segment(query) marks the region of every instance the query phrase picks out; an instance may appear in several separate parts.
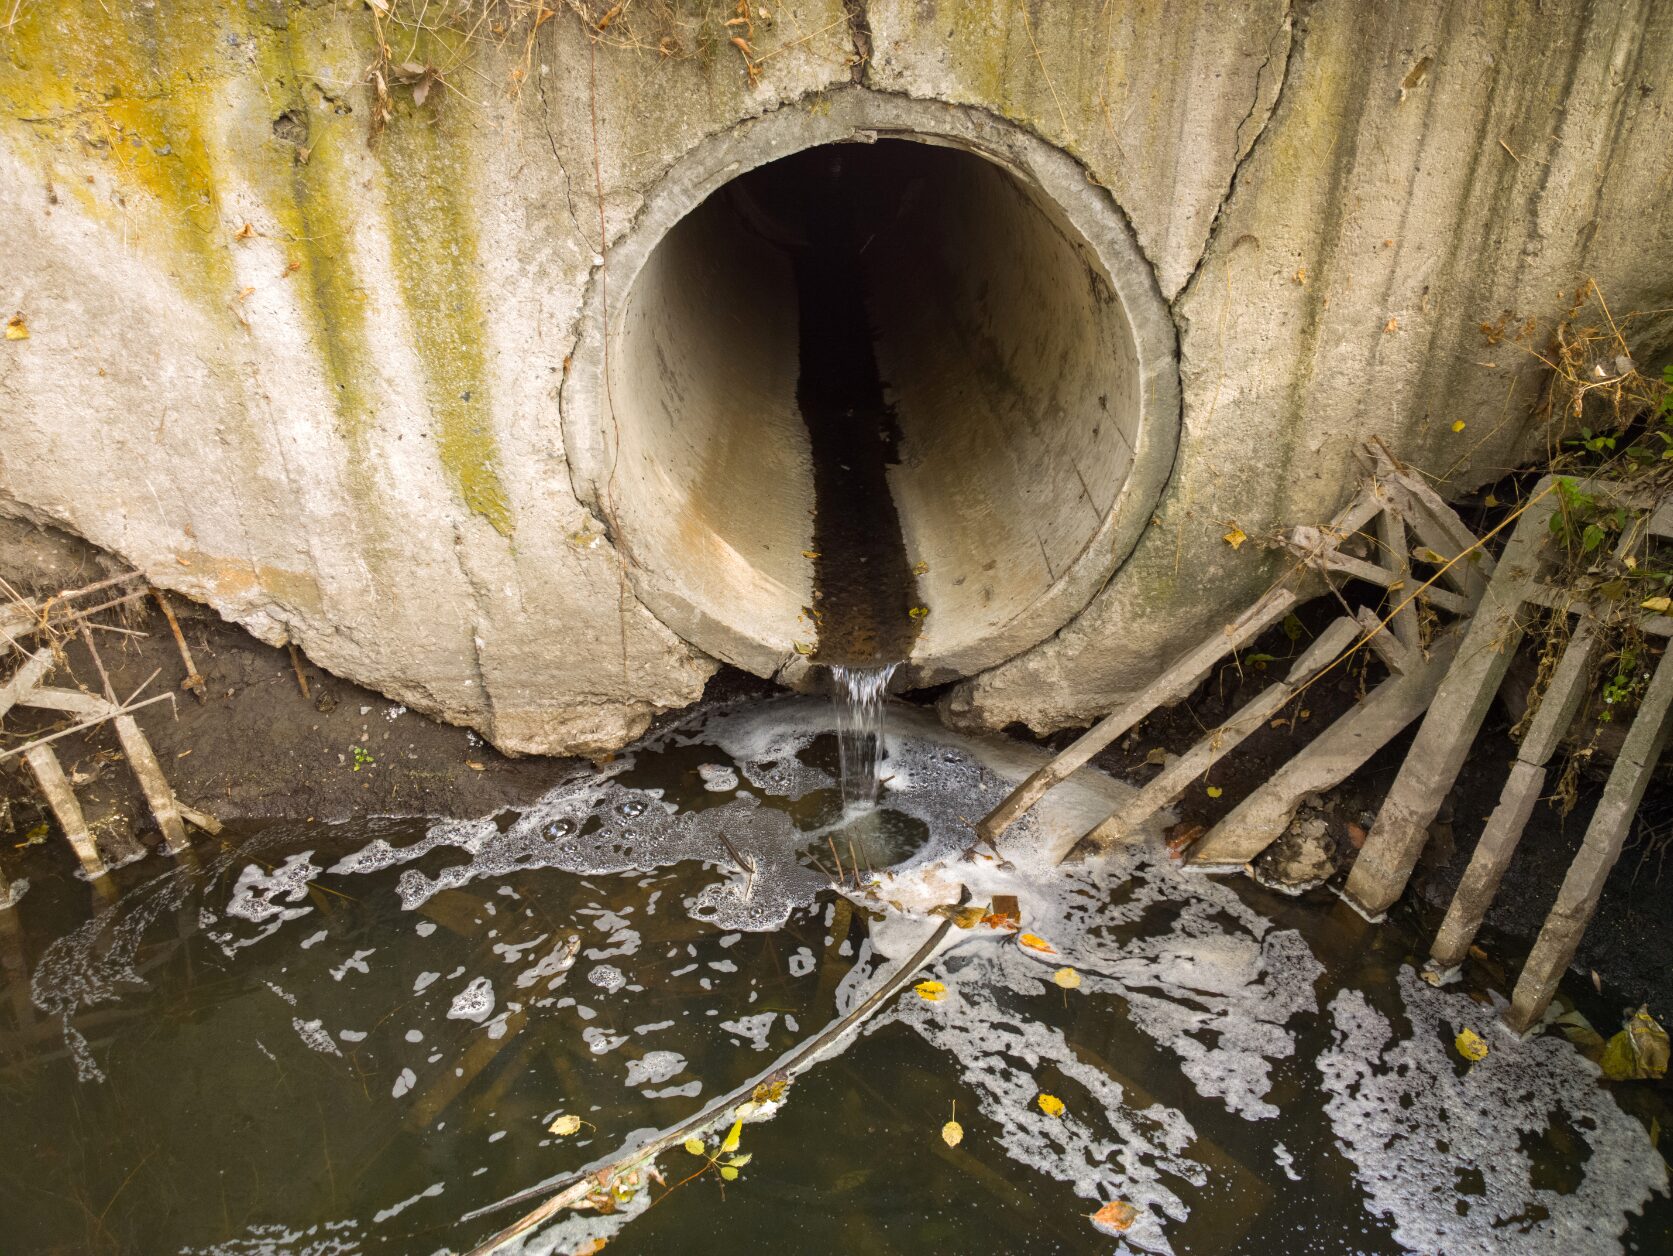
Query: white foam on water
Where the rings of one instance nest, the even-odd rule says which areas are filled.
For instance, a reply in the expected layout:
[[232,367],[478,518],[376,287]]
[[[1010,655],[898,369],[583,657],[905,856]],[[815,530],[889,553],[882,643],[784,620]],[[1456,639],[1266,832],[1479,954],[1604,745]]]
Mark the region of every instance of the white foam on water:
[[705,789],[711,792],[731,792],[739,788],[740,782],[736,768],[720,764],[701,764],[697,769]]
[[677,1052],[666,1050],[656,1050],[645,1053],[639,1060],[628,1060],[625,1087],[636,1088],[648,1085],[658,1085],[670,1080],[685,1070],[687,1062],[685,1057]]
[[[1539,1035],[1521,1042],[1491,1028],[1496,1014],[1463,994],[1431,988],[1406,966],[1397,982],[1412,1032],[1405,1037],[1358,991],[1344,990],[1330,1003],[1336,1043],[1318,1058],[1333,1129],[1375,1211],[1392,1220],[1396,1239],[1411,1248],[1457,1256],[1616,1251],[1629,1214],[1668,1189],[1667,1166],[1638,1122],[1625,1115],[1598,1081],[1598,1069],[1559,1037]],[[1590,1147],[1578,1188],[1564,1194],[1535,1185],[1531,1149],[1558,1128]],[[1488,1038],[1488,1057],[1466,1068],[1450,1044],[1466,1026]],[[1478,1193],[1459,1190],[1467,1174]]]
[[289,855],[280,867],[269,873],[256,864],[250,864],[241,871],[225,910],[226,914],[260,924],[276,917],[286,922],[310,912],[312,907],[288,908],[280,906],[280,901],[297,902],[306,897],[309,884],[322,870],[312,863],[312,850]]
[[381,1224],[391,1219],[420,1200],[439,1196],[444,1191],[444,1182],[438,1182],[413,1196],[374,1214],[374,1224]]
[[417,1079],[415,1072],[410,1068],[403,1067],[398,1075],[391,1092],[393,1098],[401,1098],[416,1085]]
[[491,1014],[495,1003],[494,987],[487,977],[479,976],[473,980],[454,997],[446,1015],[448,1019],[466,1020],[481,1023]]
[[292,1018],[292,1025],[299,1037],[310,1049],[323,1054],[340,1057],[341,1053],[320,1019],[314,1019],[305,1021],[300,1018]]
[[756,1051],[768,1050],[769,1044],[768,1037],[777,1013],[769,1011],[728,1021],[721,1022],[720,1028],[746,1042]]
[[589,982],[607,992],[612,993],[622,988],[628,981],[621,969],[613,965],[600,964],[591,969],[587,975]]

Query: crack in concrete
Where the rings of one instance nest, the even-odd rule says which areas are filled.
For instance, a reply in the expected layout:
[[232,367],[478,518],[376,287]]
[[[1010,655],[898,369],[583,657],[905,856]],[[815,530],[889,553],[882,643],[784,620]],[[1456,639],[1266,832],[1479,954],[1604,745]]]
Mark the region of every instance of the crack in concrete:
[[[1277,113],[1290,81],[1302,42],[1296,11],[1298,0],[1288,0],[1283,19],[1269,44],[1267,55],[1257,73],[1254,97],[1247,113],[1237,128],[1238,149],[1232,173],[1217,205],[1201,252],[1189,275],[1168,304],[1175,313],[1191,291],[1209,257],[1214,252],[1224,216],[1244,172]],[[1281,40],[1284,44],[1281,72],[1276,86],[1263,110],[1269,72],[1280,55],[1276,46]],[[1252,123],[1253,134],[1244,139]]]
[[850,68],[849,78],[854,84],[865,85],[873,52],[873,42],[867,6],[869,0],[844,0],[844,8],[851,42],[854,48],[856,59]]

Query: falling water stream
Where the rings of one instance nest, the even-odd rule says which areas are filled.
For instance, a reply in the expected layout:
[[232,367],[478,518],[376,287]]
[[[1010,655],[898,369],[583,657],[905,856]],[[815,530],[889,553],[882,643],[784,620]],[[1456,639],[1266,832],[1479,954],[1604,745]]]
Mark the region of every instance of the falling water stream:
[[881,770],[886,751],[883,735],[887,686],[899,664],[891,664],[875,667],[831,666],[838,735],[842,801],[845,811],[850,813],[868,810],[876,805],[883,781]]

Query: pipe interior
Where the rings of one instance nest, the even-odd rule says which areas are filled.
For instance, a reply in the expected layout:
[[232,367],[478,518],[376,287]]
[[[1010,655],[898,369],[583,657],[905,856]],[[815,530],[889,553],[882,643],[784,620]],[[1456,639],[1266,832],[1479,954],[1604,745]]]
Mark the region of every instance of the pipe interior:
[[[860,508],[819,478],[815,449],[797,387],[804,371],[803,331],[856,292],[893,430],[884,471],[896,535],[919,608],[906,648],[927,674],[1019,621],[1079,563],[1107,561],[1095,544],[1131,468],[1141,404],[1132,328],[1092,250],[1045,196],[993,162],[967,151],[912,140],[816,147],[746,172],[711,195],[658,242],[627,292],[608,368],[615,457],[604,493],[633,561],[680,596],[709,627],[699,646],[734,663],[750,656],[743,643],[813,643],[826,590],[816,588],[815,513]],[[848,239],[833,234],[832,198],[848,216]],[[1061,625],[1048,622],[1019,651]]]

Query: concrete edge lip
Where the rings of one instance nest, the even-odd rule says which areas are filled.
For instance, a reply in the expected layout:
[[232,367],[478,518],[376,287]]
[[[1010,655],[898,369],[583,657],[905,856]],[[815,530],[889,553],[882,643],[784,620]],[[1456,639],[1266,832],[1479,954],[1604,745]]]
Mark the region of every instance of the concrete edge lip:
[[818,145],[901,138],[959,149],[984,157],[1051,200],[1099,261],[1126,318],[1137,359],[1139,404],[1132,464],[1111,508],[1072,563],[1046,591],[982,637],[942,653],[915,653],[904,670],[908,684],[952,680],[994,667],[1048,638],[1077,616],[1134,549],[1171,474],[1180,434],[1180,390],[1175,326],[1154,274],[1117,205],[1072,157],[1019,127],[979,109],[894,95],[854,86],[805,99],[711,137],[685,154],[647,196],[637,221],[609,251],[607,277],[596,266],[586,294],[570,371],[560,391],[561,423],[571,479],[579,500],[608,524],[636,595],[670,630],[700,650],[761,676],[796,670],[793,643],[726,622],[685,594],[678,572],[661,571],[634,550],[631,520],[612,518],[605,489],[611,473],[611,415],[605,372],[604,316],[607,285],[613,342],[625,299],[654,250],[674,226],[724,184],[755,167]]

